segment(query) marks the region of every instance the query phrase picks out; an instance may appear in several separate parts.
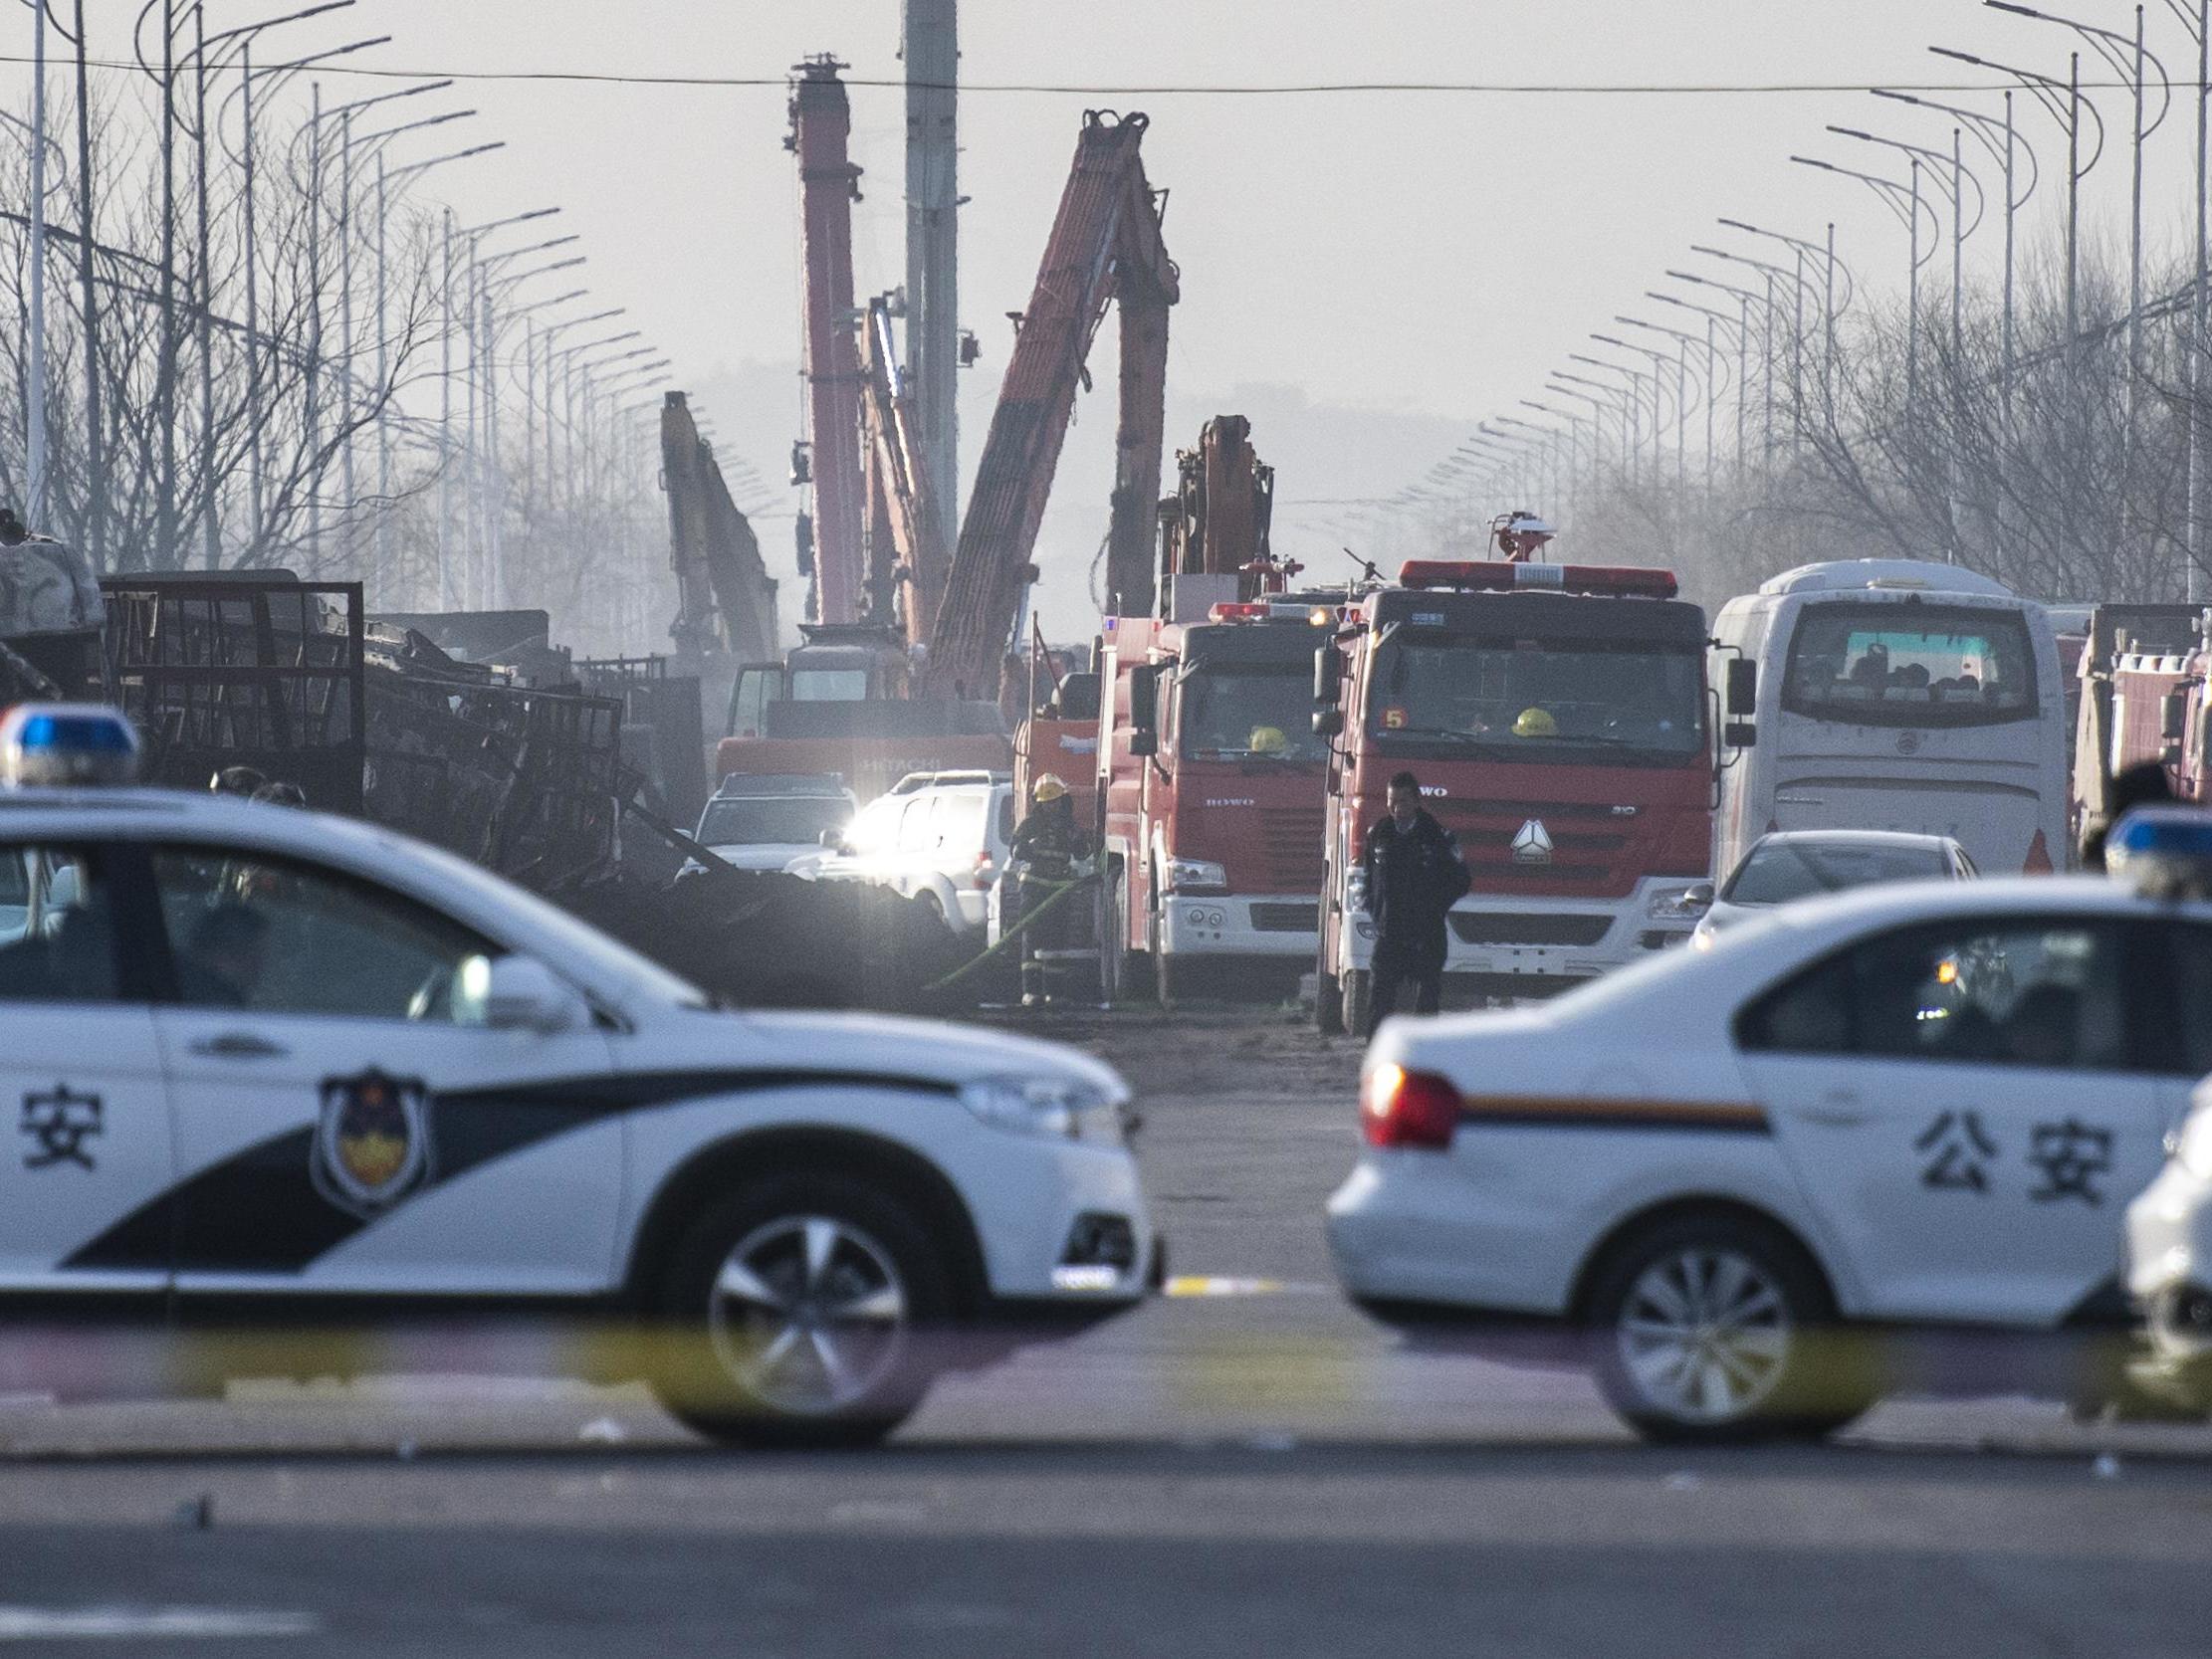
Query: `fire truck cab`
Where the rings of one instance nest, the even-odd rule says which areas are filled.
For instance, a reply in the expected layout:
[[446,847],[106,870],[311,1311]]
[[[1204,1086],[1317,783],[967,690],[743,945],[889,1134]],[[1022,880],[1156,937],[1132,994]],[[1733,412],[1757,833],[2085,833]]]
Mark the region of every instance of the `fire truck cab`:
[[1277,978],[1288,995],[1314,956],[1321,869],[1321,792],[1328,745],[1311,729],[1310,691],[1315,650],[1339,616],[1336,605],[1278,596],[1247,603],[1217,603],[1189,623],[1113,616],[1103,621],[1098,758],[1103,924],[1102,975],[1109,998],[1137,994],[1149,984],[1164,1004],[1209,979],[1244,990]]
[[1317,1015],[1323,1030],[1365,1029],[1375,941],[1364,904],[1365,838],[1386,813],[1389,779],[1405,770],[1420,778],[1428,810],[1457,839],[1474,885],[1448,918],[1447,995],[1541,996],[1686,940],[1707,899],[1714,777],[1704,613],[1677,598],[1674,575],[1661,569],[1504,562],[1409,562],[1399,585],[1372,591],[1351,610],[1317,660],[1315,730],[1332,740],[1326,768],[1323,901],[1318,947]]

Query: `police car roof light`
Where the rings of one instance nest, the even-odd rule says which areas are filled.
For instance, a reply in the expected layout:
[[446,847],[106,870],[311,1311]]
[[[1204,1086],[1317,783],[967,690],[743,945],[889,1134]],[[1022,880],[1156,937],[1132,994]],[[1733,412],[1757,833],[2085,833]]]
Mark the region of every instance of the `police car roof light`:
[[2185,806],[2145,806],[2126,813],[2109,832],[2104,846],[2107,872],[2153,897],[2212,897],[2212,813]]
[[0,718],[0,786],[28,787],[130,783],[136,778],[139,753],[137,733],[121,712],[100,705],[21,705]]
[[1273,614],[1272,607],[1265,603],[1220,603],[1213,606],[1209,613],[1211,621],[1217,623],[1244,622],[1267,619]]
[[1678,594],[1678,583],[1673,571],[1654,567],[1553,565],[1520,562],[1414,560],[1402,567],[1401,584],[1408,588],[1496,592],[1518,589],[1541,589],[1599,596],[1626,596],[1671,599]]

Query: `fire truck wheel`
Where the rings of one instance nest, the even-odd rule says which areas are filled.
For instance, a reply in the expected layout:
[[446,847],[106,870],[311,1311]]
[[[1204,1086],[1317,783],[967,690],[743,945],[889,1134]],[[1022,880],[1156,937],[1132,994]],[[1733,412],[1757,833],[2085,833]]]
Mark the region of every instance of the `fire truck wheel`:
[[1368,970],[1349,970],[1341,976],[1340,1005],[1342,1029],[1354,1035],[1364,1037],[1368,1025],[1372,994],[1372,975]]
[[1336,1036],[1344,1034],[1342,1014],[1341,989],[1338,976],[1316,967],[1315,1017],[1317,1030],[1324,1036]]
[[1103,902],[1101,962],[1104,993],[1110,1002],[1130,1002],[1144,1000],[1148,995],[1151,957],[1145,952],[1131,950],[1127,945],[1129,922],[1127,876],[1117,868]]

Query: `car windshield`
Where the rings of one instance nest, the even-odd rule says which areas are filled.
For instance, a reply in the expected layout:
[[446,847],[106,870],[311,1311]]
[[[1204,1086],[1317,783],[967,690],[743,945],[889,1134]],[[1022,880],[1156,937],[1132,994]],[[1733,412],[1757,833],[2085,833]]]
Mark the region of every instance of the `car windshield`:
[[1312,730],[1311,670],[1288,667],[1216,667],[1201,665],[1185,676],[1181,684],[1181,749],[1185,757],[1295,761],[1320,759],[1326,750]]
[[1391,641],[1382,650],[1371,695],[1370,731],[1381,738],[1478,745],[1535,762],[1586,763],[1596,748],[1672,763],[1703,751],[1702,659],[1692,651],[1657,649],[1643,642],[1483,640],[1417,635]]
[[824,831],[841,828],[851,819],[851,807],[840,797],[802,798],[719,798],[708,802],[696,838],[708,846],[815,844]]
[[1806,608],[1791,641],[1782,703],[1789,712],[1825,720],[1888,727],[1973,726],[2031,718],[2039,711],[2032,642],[2025,616],[2018,610],[1831,602]]
[[1740,905],[1776,905],[1812,895],[1893,881],[1946,877],[1949,871],[1940,847],[1921,845],[1892,845],[1766,839],[1751,849],[1721,896],[1725,903]]

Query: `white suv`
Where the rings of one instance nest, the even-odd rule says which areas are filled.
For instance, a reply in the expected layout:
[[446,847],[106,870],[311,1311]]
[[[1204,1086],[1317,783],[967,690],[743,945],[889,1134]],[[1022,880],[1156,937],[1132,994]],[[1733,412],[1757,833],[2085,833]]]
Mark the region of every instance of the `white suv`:
[[[644,1378],[678,1416],[710,1436],[751,1443],[847,1443],[880,1438],[917,1406],[937,1371],[986,1362],[1038,1332],[1074,1330],[1137,1303],[1158,1258],[1125,1129],[1128,1092],[1111,1068],[1068,1049],[1010,1036],[888,1017],[727,1011],[639,955],[462,859],[361,822],[200,794],[121,789],[0,791],[0,1088],[9,1094],[11,1143],[0,1165],[0,1387],[71,1390],[71,1377],[33,1375],[47,1348],[8,1338],[66,1311],[177,1340],[145,1385],[218,1384],[242,1363],[342,1374],[405,1355],[411,1330],[447,1364],[498,1319],[552,1327],[544,1361],[602,1381]],[[273,1327],[291,1334],[279,1345],[220,1340]],[[366,1327],[392,1332],[388,1345],[343,1339]]]
[[1010,847],[1016,812],[1010,776],[982,770],[911,773],[886,794],[861,809],[834,848],[811,863],[793,866],[794,871],[825,880],[861,881],[884,887],[927,907],[957,934],[968,934],[987,926],[991,891]]

